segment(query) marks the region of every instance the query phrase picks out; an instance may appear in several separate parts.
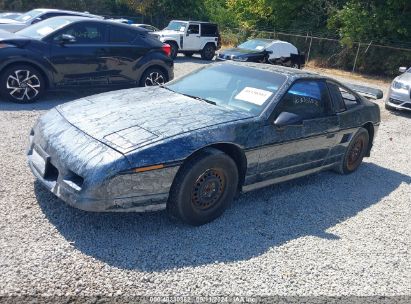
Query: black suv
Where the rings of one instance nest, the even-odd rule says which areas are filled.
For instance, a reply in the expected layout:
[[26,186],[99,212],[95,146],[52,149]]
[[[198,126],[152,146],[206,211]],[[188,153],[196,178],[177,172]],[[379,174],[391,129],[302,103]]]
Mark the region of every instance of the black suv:
[[0,39],[0,93],[13,102],[24,103],[36,101],[48,89],[68,88],[81,86],[88,87],[120,87],[161,85],[173,78],[173,61],[170,57],[170,46],[160,42],[146,30],[119,23],[82,17],[67,17],[51,18],[31,26],[16,33],[0,32]]

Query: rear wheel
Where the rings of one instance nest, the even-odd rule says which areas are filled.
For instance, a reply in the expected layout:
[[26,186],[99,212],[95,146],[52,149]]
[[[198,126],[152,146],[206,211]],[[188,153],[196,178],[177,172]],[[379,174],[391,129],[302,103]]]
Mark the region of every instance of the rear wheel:
[[187,224],[198,226],[210,222],[220,216],[231,203],[237,191],[238,179],[238,171],[235,162],[226,154],[221,151],[210,148],[203,151],[183,165],[174,182],[171,191],[167,208],[170,214],[180,219]]
[[16,103],[31,103],[36,101],[44,94],[45,90],[45,82],[43,77],[39,70],[31,66],[22,64],[23,65],[15,65],[8,68],[2,73],[1,78],[0,90],[2,95],[9,100]]
[[342,174],[349,174],[357,170],[361,164],[365,155],[366,155],[369,145],[369,135],[367,130],[361,127],[352,140],[348,147],[344,156],[343,161],[338,171]]
[[156,86],[165,84],[167,81],[167,76],[164,72],[164,71],[158,68],[150,68],[144,72],[142,76],[140,82],[140,87]]
[[213,59],[215,55],[215,51],[216,49],[214,45],[209,43],[203,49],[201,53],[201,58],[204,60],[211,60]]
[[192,52],[186,52],[183,54],[187,57],[191,57],[195,54]]

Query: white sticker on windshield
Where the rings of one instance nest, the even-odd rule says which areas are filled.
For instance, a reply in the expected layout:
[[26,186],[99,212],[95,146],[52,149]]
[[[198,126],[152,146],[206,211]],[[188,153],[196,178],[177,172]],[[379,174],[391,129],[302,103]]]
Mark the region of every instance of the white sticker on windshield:
[[256,50],[264,50],[264,46],[258,46],[257,45]]
[[239,94],[235,96],[235,99],[244,101],[258,105],[262,105],[273,93],[269,91],[259,89],[250,87],[245,87]]

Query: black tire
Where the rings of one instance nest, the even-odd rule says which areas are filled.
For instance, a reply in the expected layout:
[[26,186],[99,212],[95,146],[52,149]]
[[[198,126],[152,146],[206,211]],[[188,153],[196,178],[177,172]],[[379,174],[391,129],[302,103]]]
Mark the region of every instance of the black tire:
[[170,45],[171,48],[170,53],[170,58],[175,59],[177,56],[179,48],[178,47],[177,43],[173,42],[165,42]]
[[209,60],[209,61],[213,59],[214,58],[216,49],[214,45],[210,43],[206,44],[201,53],[201,58],[204,60]]
[[29,65],[21,64],[11,66],[3,71],[0,77],[0,92],[3,97],[15,103],[19,103],[23,104],[35,102],[43,95],[46,90],[46,84],[42,73],[37,69]]
[[185,52],[184,54],[185,56],[190,58],[191,57],[195,54],[192,52]]
[[148,68],[143,74],[140,80],[139,85],[141,87],[152,86],[156,86],[165,84],[168,80],[168,77],[165,72],[161,69],[154,67],[152,68]]
[[350,174],[356,171],[361,164],[363,159],[368,151],[369,145],[369,134],[367,130],[363,128],[360,128],[351,141],[346,151],[342,162],[339,169],[338,167],[338,172],[342,174]]
[[237,192],[238,180],[238,169],[233,159],[221,151],[211,148],[204,150],[184,164],[178,173],[171,189],[167,209],[170,215],[179,219],[188,224],[196,226],[202,225],[212,221],[221,215],[231,203]]

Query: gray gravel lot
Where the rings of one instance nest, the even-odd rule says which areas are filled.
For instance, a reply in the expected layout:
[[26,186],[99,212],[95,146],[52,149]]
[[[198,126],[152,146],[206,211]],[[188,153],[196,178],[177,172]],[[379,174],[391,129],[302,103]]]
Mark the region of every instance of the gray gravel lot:
[[[48,94],[46,101],[30,105],[17,105],[0,101],[0,295],[196,295],[309,295],[330,295],[334,296],[357,295],[411,295],[411,211],[411,115],[404,113],[388,113],[382,106],[383,120],[372,155],[357,172],[347,177],[327,172],[242,195],[224,215],[213,223],[197,228],[186,226],[169,220],[164,212],[147,214],[92,214],[71,208],[45,190],[35,181],[26,164],[25,152],[29,130],[39,115],[54,106],[89,92]],[[179,76],[205,63],[198,59],[177,58],[175,72]]]

